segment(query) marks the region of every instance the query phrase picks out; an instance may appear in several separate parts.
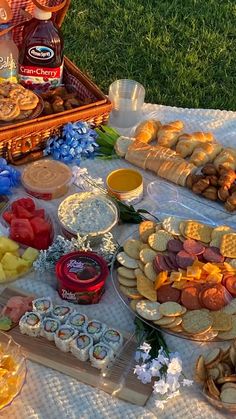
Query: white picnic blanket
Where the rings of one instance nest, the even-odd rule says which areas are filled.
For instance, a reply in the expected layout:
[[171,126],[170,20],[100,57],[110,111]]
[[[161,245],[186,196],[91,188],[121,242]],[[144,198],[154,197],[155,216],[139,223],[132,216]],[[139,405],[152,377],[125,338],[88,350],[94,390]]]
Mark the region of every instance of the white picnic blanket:
[[[179,397],[170,400],[163,411],[157,410],[154,396],[150,397],[145,407],[139,407],[110,396],[104,392],[91,387],[58,372],[27,360],[27,380],[19,397],[6,409],[0,412],[0,417],[12,419],[69,419],[132,418],[149,419],[157,417],[161,419],[181,418],[224,418],[223,414],[208,404],[200,393],[196,385],[190,388],[184,388]],[[143,118],[157,118],[164,122],[179,119],[184,121],[187,132],[205,130],[212,131],[220,142],[236,146],[236,112],[231,112],[215,110],[187,109],[175,108],[150,104],[145,104]],[[107,290],[99,304],[95,306],[82,306],[83,310],[91,317],[95,317],[105,322],[109,319],[109,324],[122,330],[133,331],[133,320],[132,316],[114,290],[112,283],[108,280]],[[56,280],[49,274],[31,274],[26,277],[18,280],[14,285],[22,289],[40,296],[45,295],[60,300],[56,290]],[[180,352],[184,363],[184,372],[191,379],[193,363],[200,351],[215,344],[196,343],[171,336],[164,335],[171,349]],[[180,196],[180,200],[198,212],[217,221],[234,222],[236,216],[230,216],[217,207],[210,208],[205,205]],[[110,171],[119,167],[130,166],[122,160],[104,161],[89,161],[83,163],[92,176],[105,178]],[[155,176],[150,173],[143,172],[145,180],[145,192],[143,201],[137,207],[147,208],[157,213],[156,204],[146,195],[146,187],[149,182],[155,180]],[[120,243],[138,227],[125,225],[117,227],[116,234]],[[47,204],[49,210],[55,213],[59,202],[55,200]],[[132,130],[127,129],[122,131],[122,134],[131,134]],[[172,207],[179,214],[179,206]],[[165,209],[169,207],[167,202]]]

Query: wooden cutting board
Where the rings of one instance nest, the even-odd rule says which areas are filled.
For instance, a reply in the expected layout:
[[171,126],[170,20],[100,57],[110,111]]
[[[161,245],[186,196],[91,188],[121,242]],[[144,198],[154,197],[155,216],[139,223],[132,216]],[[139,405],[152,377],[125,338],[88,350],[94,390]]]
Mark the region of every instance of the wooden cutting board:
[[[27,358],[33,361],[66,374],[84,383],[103,390],[107,393],[121,399],[137,405],[144,406],[152,392],[152,385],[148,384],[144,385],[137,379],[133,372],[135,364],[134,356],[136,349],[136,343],[134,337],[129,337],[123,332],[124,340],[124,345],[121,352],[112,365],[107,371],[102,373],[97,369],[91,366],[89,361],[83,362],[74,357],[71,353],[64,353],[57,348],[54,343],[42,337],[36,337],[36,338],[21,334],[19,326],[17,326],[8,332],[17,343],[21,345]],[[21,291],[13,288],[6,288],[0,295],[0,307],[4,306],[10,297],[18,295],[27,295]]]

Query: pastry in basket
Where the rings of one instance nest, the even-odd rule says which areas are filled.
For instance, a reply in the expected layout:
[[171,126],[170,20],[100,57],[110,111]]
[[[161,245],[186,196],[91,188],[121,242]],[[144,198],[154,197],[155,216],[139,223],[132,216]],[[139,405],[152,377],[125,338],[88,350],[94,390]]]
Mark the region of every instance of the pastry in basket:
[[5,121],[10,121],[16,118],[20,115],[20,108],[18,103],[11,99],[5,98],[4,99],[0,99],[0,120]]
[[160,130],[161,124],[159,121],[151,120],[147,120],[142,122],[137,126],[137,127],[135,131],[134,136],[137,140],[145,143],[149,143],[154,140],[156,139],[158,131]]
[[199,132],[193,132],[195,133],[187,134],[183,134],[179,136],[178,141],[176,147],[176,151],[184,158],[191,155],[194,150],[199,144],[212,142],[214,139],[213,135],[211,133]]
[[223,149],[219,155],[214,159],[214,164],[217,169],[221,166],[235,170],[236,170],[236,149],[234,148],[229,148],[231,147],[227,148],[223,148]]
[[16,83],[6,82],[5,82],[0,84],[0,95],[4,96],[5,97],[9,97],[10,92],[15,91],[13,90],[23,91],[26,89],[21,85]]
[[196,166],[201,166],[205,164],[213,161],[220,152],[222,150],[222,146],[218,143],[205,143],[203,144],[202,144],[193,151],[193,153],[190,158],[190,162],[194,164]]
[[14,89],[9,92],[9,97],[13,100],[17,102],[20,108],[20,110],[26,111],[35,109],[39,101],[39,98],[32,91],[25,89],[24,90],[20,89]]
[[162,125],[157,134],[158,145],[165,147],[171,148],[172,147],[176,144],[177,140],[183,129],[184,125],[182,121],[174,121],[164,125]]

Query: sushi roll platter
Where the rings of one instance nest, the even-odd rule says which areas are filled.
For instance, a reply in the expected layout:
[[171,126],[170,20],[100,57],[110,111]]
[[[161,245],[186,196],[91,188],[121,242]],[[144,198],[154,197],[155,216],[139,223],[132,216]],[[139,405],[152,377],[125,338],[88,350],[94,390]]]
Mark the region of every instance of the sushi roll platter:
[[70,352],[78,359],[83,362],[90,360],[92,366],[98,369],[103,369],[111,363],[121,348],[123,343],[123,336],[118,330],[110,328],[105,324],[96,319],[89,320],[85,314],[77,312],[68,305],[54,305],[49,297],[45,298],[44,297],[33,300],[32,305],[33,309],[22,316],[19,322],[20,333],[35,337],[43,337],[50,341],[54,341],[57,348],[63,352]]

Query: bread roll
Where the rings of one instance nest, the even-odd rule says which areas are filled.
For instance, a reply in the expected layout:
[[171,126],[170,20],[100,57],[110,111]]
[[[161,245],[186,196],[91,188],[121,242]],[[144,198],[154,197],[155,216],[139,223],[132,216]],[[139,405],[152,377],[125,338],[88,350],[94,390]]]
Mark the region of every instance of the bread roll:
[[214,141],[214,137],[212,133],[204,132],[194,132],[190,134],[183,134],[179,136],[178,141],[176,147],[176,151],[184,158],[190,156],[193,152],[196,147],[203,143],[209,143]]
[[181,133],[184,126],[183,122],[177,120],[161,126],[157,134],[157,137],[158,145],[169,148],[173,147],[176,143],[178,138]]
[[156,120],[148,120],[141,122],[137,127],[135,131],[134,136],[137,140],[143,142],[147,144],[156,139],[157,133],[161,126],[161,125],[160,121]]
[[190,158],[190,162],[196,166],[200,166],[213,161],[218,154],[219,154],[222,149],[222,146],[218,143],[204,143],[200,145],[202,146],[196,148]]
[[221,166],[228,168],[232,168],[230,169],[236,170],[236,149],[228,147],[229,148],[223,148],[223,149],[220,153],[214,160],[214,165],[218,170],[220,165]]

